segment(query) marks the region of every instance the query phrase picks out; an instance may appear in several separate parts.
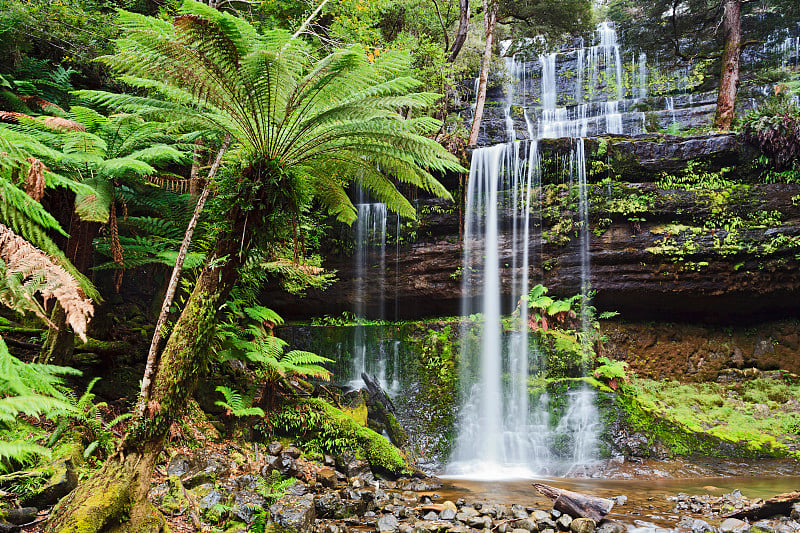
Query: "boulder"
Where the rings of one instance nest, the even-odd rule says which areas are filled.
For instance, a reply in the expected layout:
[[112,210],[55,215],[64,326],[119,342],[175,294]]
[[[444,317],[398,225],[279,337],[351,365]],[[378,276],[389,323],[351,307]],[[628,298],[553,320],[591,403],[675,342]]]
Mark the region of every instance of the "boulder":
[[703,520],[689,517],[684,517],[677,523],[676,528],[682,531],[688,531],[692,533],[698,533],[707,532],[716,533],[716,529],[707,522]]
[[628,530],[625,525],[619,522],[612,520],[606,519],[599,523],[595,533],[624,533]]
[[[179,476],[181,481],[185,488],[190,489],[199,485],[207,483],[213,483],[217,480],[227,477],[230,472],[230,460],[223,455],[215,451],[199,450],[188,462],[188,468]],[[176,471],[187,466],[183,462],[183,458],[180,458],[175,465]]]
[[235,518],[247,524],[249,524],[257,513],[259,508],[264,507],[265,499],[262,495],[255,491],[251,490],[241,490],[234,493],[233,498],[232,513]]
[[272,441],[267,447],[267,450],[270,455],[276,456],[280,454],[283,450],[283,446],[280,442],[276,441]]
[[337,477],[336,472],[333,468],[329,467],[321,467],[317,472],[316,477],[317,481],[327,488],[334,488],[337,483]]
[[313,528],[315,517],[315,505],[313,497],[306,495],[299,497],[288,494],[279,499],[269,507],[271,518],[277,532],[288,533],[310,533]]
[[29,494],[22,498],[20,502],[23,507],[34,507],[38,509],[48,507],[55,504],[61,499],[77,487],[78,481],[78,477],[71,457],[55,461],[52,465],[54,469],[53,473],[45,485],[34,493]]
[[315,497],[314,502],[316,514],[317,518],[334,518],[336,515],[337,506],[341,503],[341,498],[337,492],[328,492]]
[[293,459],[297,459],[301,456],[302,452],[298,448],[294,447],[288,447],[283,449],[283,453],[293,458]]
[[719,531],[722,533],[746,533],[750,531],[750,525],[746,522],[738,519],[732,518],[728,518],[723,521],[719,526]]
[[570,531],[573,533],[595,533],[596,528],[596,524],[594,520],[587,518],[577,518],[571,522],[570,527]]
[[572,522],[572,517],[566,514],[563,514],[556,520],[556,524],[560,530],[566,531],[570,530],[570,526]]
[[344,465],[343,472],[348,479],[353,478],[364,476],[371,473],[370,466],[368,462],[363,460],[357,460],[357,459],[349,462]]
[[396,533],[398,530],[399,523],[397,518],[392,514],[383,514],[378,520],[376,529],[379,533],[383,532]]
[[443,520],[454,520],[457,514],[455,510],[448,508],[444,508],[440,514],[439,518]]
[[529,516],[525,508],[521,505],[517,504],[513,504],[511,507],[511,514],[513,518],[518,519],[525,519]]

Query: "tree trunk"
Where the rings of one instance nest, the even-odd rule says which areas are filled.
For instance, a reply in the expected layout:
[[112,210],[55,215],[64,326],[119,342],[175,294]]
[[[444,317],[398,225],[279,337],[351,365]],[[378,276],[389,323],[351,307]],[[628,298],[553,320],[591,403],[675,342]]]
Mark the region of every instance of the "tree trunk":
[[200,164],[202,156],[202,152],[204,148],[202,139],[197,139],[195,142],[195,147],[193,151],[193,160],[190,172],[189,185],[189,193],[193,198],[198,196],[203,188],[203,183],[199,176]]
[[569,515],[574,518],[580,517],[585,518],[589,518],[598,523],[612,508],[615,502],[607,499],[588,495],[537,483],[532,484],[542,494],[554,500],[553,506],[556,510]]
[[231,142],[231,136],[227,134],[206,179],[206,184],[198,199],[193,213],[184,235],[169,282],[160,313],[154,331],[141,384],[141,390],[134,416],[139,417],[144,412],[145,406],[149,398],[150,385],[155,368],[156,359],[161,339],[161,331],[165,326],[181,274],[187,253],[198,221],[210,191],[210,184],[214,179],[219,168],[223,157]]
[[741,53],[741,0],[724,0],[723,27],[725,42],[722,57],[721,73],[714,126],[721,130],[729,130],[735,115],[736,96],[739,79],[739,65]]
[[216,323],[219,310],[235,283],[240,262],[238,253],[239,241],[229,235],[241,235],[244,228],[241,212],[234,208],[228,214],[231,230],[231,234],[221,236],[199,278],[190,297],[177,322],[158,361],[149,394],[149,399],[141,416],[137,417],[121,443],[116,455],[108,459],[100,471],[70,494],[54,511],[44,530],[50,532],[115,531],[114,526],[127,518],[124,531],[160,531],[159,515],[150,505],[147,498],[152,472],[174,419],[179,417],[208,362],[208,344]]
[[484,0],[485,26],[485,47],[479,81],[478,91],[473,121],[470,132],[468,143],[471,146],[476,144],[481,124],[485,101],[487,88],[488,74],[492,56],[493,42],[498,9],[498,4],[496,0]]
[[450,51],[450,55],[448,58],[448,62],[454,62],[461,50],[466,40],[469,28],[469,23],[470,11],[469,0],[459,0],[460,17],[459,22],[459,26]]
[[760,503],[755,504],[743,509],[723,514],[722,517],[727,518],[734,518],[744,520],[756,520],[769,518],[778,515],[788,516],[792,511],[793,506],[800,501],[800,492],[793,492],[779,494]]

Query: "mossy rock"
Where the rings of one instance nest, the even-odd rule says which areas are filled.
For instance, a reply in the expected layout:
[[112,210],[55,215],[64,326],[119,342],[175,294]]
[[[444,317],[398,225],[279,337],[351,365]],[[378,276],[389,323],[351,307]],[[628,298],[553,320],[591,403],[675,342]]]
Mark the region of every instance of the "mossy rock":
[[303,441],[308,449],[313,452],[320,452],[337,455],[346,450],[352,450],[369,462],[374,473],[396,476],[408,471],[409,467],[399,450],[384,437],[372,430],[361,425],[351,416],[320,399],[307,399],[285,404],[272,416],[272,423],[276,429]]

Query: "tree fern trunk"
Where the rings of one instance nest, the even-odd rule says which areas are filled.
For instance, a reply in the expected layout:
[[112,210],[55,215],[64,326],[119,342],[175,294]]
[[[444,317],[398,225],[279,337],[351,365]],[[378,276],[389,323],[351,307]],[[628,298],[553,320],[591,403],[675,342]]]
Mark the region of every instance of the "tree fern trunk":
[[66,314],[62,306],[56,301],[50,316],[50,320],[54,327],[49,328],[47,334],[40,356],[40,362],[46,364],[50,364],[62,366],[70,366],[73,362],[75,337],[73,332],[68,328]]
[[[75,334],[68,328],[66,313],[60,304],[56,302],[51,313],[50,320],[55,327],[49,328],[40,356],[40,361],[47,364],[53,364],[63,366],[71,366],[74,362],[74,348]],[[99,229],[99,223],[81,221],[77,213],[73,211],[69,228],[70,236],[66,245],[66,255],[79,272],[86,274],[91,266],[92,262],[92,242]]]

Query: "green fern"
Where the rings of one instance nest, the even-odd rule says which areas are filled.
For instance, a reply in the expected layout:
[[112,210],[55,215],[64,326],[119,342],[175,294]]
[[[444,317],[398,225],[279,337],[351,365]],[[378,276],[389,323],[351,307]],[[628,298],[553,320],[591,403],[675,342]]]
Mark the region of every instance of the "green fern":
[[15,430],[24,422],[19,418],[23,415],[34,417],[42,416],[54,420],[73,411],[73,407],[69,402],[63,386],[63,375],[80,375],[79,371],[69,368],[37,364],[26,364],[10,354],[4,341],[0,336],[0,471],[11,471],[15,464],[23,464],[39,456],[49,456],[49,449],[35,442],[31,442],[13,437]]
[[131,413],[125,413],[106,423],[102,410],[108,406],[105,402],[95,403],[96,395],[91,391],[101,378],[93,378],[82,395],[78,398],[70,391],[66,394],[73,408],[61,417],[47,444],[53,447],[69,428],[75,430],[82,436],[85,447],[83,455],[86,459],[95,454],[106,455],[114,451],[116,440],[113,429],[119,423],[131,417]]
[[261,306],[245,307],[238,311],[235,304],[228,303],[232,308],[231,321],[219,327],[219,335],[223,338],[220,354],[223,358],[240,360],[251,364],[267,383],[273,382],[292,377],[301,378],[315,378],[328,381],[332,373],[321,365],[333,362],[333,360],[310,352],[295,350],[286,352],[287,342],[271,334],[271,329],[264,326],[265,322],[277,325],[283,324],[283,319],[273,311]]
[[225,386],[217,386],[216,391],[221,393],[224,397],[224,401],[216,401],[215,405],[219,406],[226,409],[228,416],[232,416],[238,418],[254,416],[262,417],[266,415],[260,407],[252,407],[252,399],[244,396],[238,392]]

